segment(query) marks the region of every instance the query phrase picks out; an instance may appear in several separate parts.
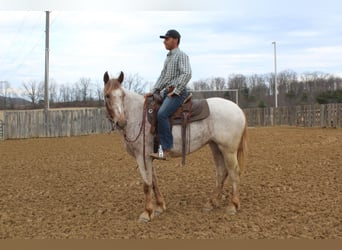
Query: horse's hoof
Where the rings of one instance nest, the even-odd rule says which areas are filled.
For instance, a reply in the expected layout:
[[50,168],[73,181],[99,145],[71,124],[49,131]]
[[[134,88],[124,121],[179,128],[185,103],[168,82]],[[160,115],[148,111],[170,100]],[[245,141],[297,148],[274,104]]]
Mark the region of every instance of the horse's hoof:
[[204,212],[210,212],[214,210],[214,208],[212,207],[203,207],[202,210]]
[[164,207],[162,207],[159,206],[155,208],[154,212],[154,216],[158,216],[162,214],[166,209],[165,205]]
[[143,212],[139,217],[139,222],[141,223],[145,223],[143,224],[150,222],[153,216],[150,217],[147,212]]
[[210,212],[214,210],[214,206],[209,202],[207,202],[204,206],[202,210],[205,212]]
[[145,224],[151,221],[150,220],[150,219],[145,218],[141,218],[140,216],[139,221],[140,223]]
[[237,212],[236,207],[233,205],[231,205],[227,207],[226,212],[228,215],[235,215]]

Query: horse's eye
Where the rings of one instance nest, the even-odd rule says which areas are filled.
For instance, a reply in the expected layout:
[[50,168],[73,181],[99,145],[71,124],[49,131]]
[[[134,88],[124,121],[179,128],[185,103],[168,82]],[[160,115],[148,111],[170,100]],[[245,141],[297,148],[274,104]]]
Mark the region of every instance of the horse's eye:
[[108,100],[110,97],[110,95],[108,94],[105,96]]

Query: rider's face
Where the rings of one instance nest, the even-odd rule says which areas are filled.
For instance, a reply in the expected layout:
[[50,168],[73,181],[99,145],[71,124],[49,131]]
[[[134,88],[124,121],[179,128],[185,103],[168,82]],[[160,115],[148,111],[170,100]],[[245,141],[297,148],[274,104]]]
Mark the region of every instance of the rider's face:
[[167,37],[164,40],[164,44],[166,49],[169,50],[171,50],[178,47],[178,40],[177,38]]

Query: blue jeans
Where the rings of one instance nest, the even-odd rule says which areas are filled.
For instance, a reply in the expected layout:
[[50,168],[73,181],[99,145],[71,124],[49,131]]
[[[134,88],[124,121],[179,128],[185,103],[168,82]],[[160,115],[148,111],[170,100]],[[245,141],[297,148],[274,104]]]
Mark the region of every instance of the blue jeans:
[[165,150],[172,149],[173,147],[173,138],[171,130],[169,121],[169,117],[181,106],[185,99],[188,95],[188,93],[186,89],[184,89],[179,96],[174,94],[172,97],[168,97],[166,90],[163,94],[163,102],[161,106],[158,111],[157,117],[158,123],[158,132],[160,140],[160,144],[162,145],[162,149]]

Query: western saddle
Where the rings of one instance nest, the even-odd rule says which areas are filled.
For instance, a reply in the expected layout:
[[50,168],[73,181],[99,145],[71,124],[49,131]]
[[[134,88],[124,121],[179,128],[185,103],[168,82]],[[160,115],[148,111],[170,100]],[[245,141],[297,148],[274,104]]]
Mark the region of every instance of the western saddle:
[[[188,124],[192,122],[203,120],[209,116],[209,109],[208,105],[207,100],[203,99],[196,99],[192,100],[192,93],[190,93],[183,103],[171,117],[170,115],[169,121],[172,129],[173,125],[181,125],[182,143],[182,165],[185,166],[186,150],[186,133]],[[157,151],[159,144],[159,139],[157,127],[158,126],[157,117],[157,113],[162,103],[162,96],[158,93],[154,93],[153,95],[147,98],[147,118],[150,124],[151,124],[150,133],[154,135],[154,152],[158,152]],[[188,150],[190,152],[190,140]]]

